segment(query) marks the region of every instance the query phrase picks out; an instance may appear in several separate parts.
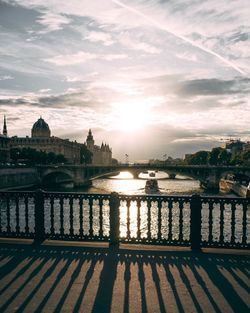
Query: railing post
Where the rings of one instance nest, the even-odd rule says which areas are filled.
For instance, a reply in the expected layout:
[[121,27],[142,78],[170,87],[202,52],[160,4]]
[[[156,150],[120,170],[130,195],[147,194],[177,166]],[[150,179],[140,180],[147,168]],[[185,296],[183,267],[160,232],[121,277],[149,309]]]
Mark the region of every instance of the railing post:
[[120,224],[120,219],[119,212],[120,202],[118,193],[114,192],[111,193],[110,202],[110,246],[115,246],[113,245],[119,246],[119,242]]
[[35,234],[34,243],[36,244],[40,244],[44,241],[45,237],[44,215],[44,198],[43,191],[40,189],[38,189],[35,193]]
[[198,251],[202,248],[200,247],[201,243],[201,212],[202,206],[201,199],[200,195],[196,194],[193,194],[191,198],[190,206],[191,212],[191,219],[190,223],[191,223],[190,231],[191,249],[194,250]]

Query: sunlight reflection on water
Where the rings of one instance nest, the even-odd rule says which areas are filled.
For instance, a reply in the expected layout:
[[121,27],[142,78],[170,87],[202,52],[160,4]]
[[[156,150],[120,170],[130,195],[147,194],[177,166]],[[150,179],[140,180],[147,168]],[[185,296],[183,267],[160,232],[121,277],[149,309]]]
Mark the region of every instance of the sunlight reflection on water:
[[[145,187],[146,179],[98,179],[93,181],[93,187],[89,188],[88,192],[97,192],[97,191],[110,193],[115,191],[116,192],[124,194],[128,194],[132,195],[139,194],[145,194]],[[201,192],[199,181],[191,180],[168,179],[166,180],[158,180],[158,184],[160,191],[160,193],[165,194],[173,194],[178,193],[188,194],[197,192]]]

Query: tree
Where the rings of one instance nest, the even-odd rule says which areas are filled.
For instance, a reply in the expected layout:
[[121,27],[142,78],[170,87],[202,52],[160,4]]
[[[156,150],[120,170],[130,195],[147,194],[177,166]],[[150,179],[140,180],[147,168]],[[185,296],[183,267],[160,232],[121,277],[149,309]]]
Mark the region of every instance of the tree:
[[206,165],[208,162],[209,157],[210,153],[209,151],[199,151],[194,154],[186,156],[185,162],[190,165]]
[[219,163],[219,156],[224,149],[223,149],[219,147],[215,147],[217,148],[213,148],[211,152],[210,151],[209,164],[214,165],[218,165]]
[[231,157],[232,157],[231,153],[226,150],[227,149],[222,149],[220,153],[219,154],[218,158],[219,158],[218,160],[219,164],[223,165],[227,165],[230,164]]
[[47,153],[44,151],[38,151],[34,149],[30,148],[25,148],[21,149],[17,148],[12,148],[10,151],[11,160],[16,163],[19,162],[24,162],[28,164],[49,164],[47,163],[53,164],[66,162],[66,161],[65,157],[61,154],[56,154],[52,152]]
[[118,164],[118,160],[114,158],[112,158],[112,165],[117,165]]
[[231,160],[231,164],[245,165],[249,165],[250,163],[250,150],[246,151],[244,151],[233,156],[233,158]]

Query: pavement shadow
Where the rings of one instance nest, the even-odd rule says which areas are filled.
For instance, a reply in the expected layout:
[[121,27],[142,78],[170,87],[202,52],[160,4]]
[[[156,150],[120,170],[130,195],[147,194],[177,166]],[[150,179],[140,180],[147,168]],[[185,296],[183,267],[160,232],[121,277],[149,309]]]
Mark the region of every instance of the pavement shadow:
[[[95,313],[116,312],[114,308],[119,308],[119,312],[129,313],[132,306],[138,306],[132,310],[145,313],[156,312],[208,312],[212,311],[217,312],[229,311],[238,312],[249,312],[249,283],[250,279],[249,270],[250,261],[249,257],[240,255],[211,253],[193,253],[189,251],[161,251],[122,249],[59,246],[43,246],[37,247],[21,245],[0,244],[0,312],[7,312],[90,312]],[[119,294],[119,299],[115,299],[115,294]]]

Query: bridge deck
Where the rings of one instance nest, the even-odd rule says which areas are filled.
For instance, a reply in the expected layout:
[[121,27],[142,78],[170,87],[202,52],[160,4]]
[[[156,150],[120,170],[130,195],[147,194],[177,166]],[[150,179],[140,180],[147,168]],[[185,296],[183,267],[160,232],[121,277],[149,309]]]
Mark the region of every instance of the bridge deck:
[[0,244],[1,288],[1,295],[0,300],[1,312],[141,312],[247,312],[250,304],[249,293],[249,256],[243,255],[240,251],[234,252],[206,250],[202,253],[193,253],[189,249],[165,248],[157,248],[151,247],[146,250],[139,250],[143,247],[121,246],[120,251],[109,249],[106,245],[98,246],[84,246],[80,244],[76,247],[61,242],[56,246],[52,246],[48,243],[36,248],[30,245],[4,243]]

